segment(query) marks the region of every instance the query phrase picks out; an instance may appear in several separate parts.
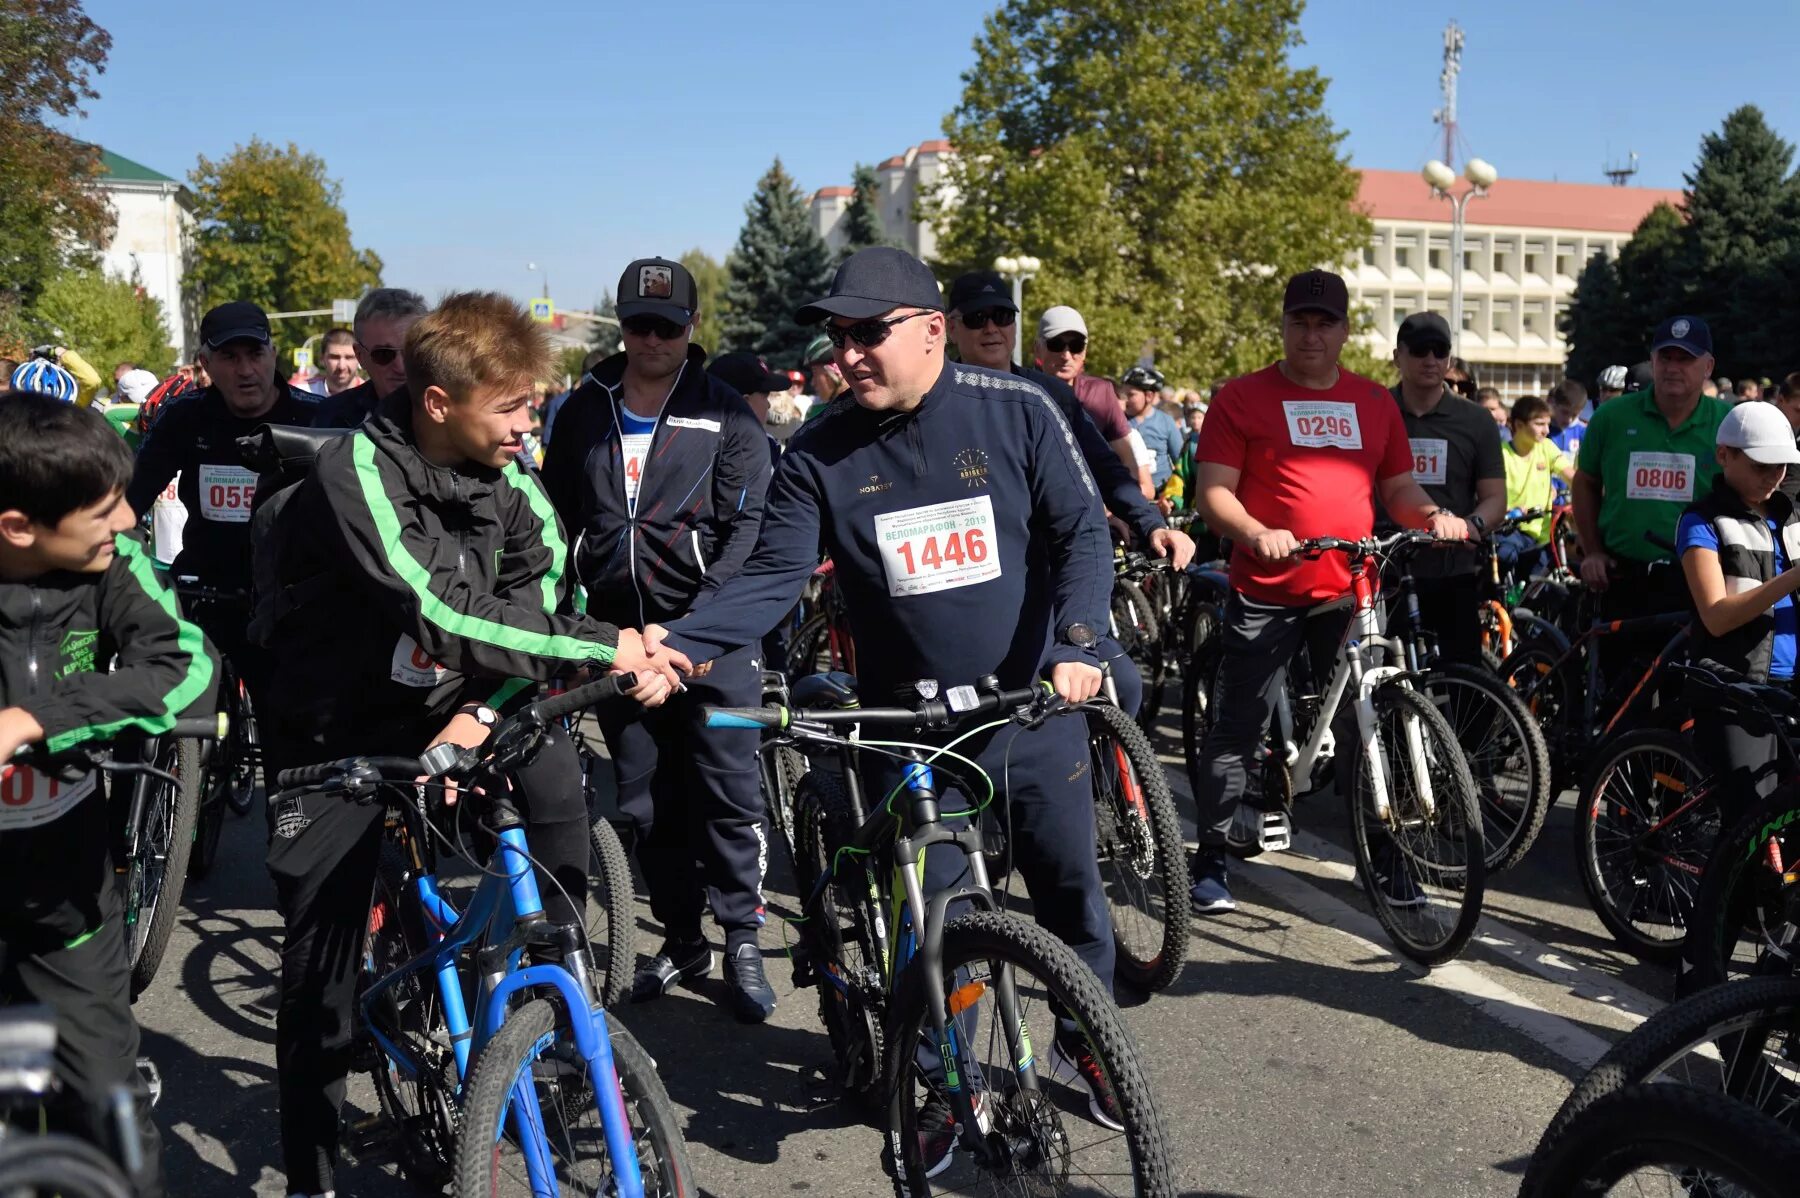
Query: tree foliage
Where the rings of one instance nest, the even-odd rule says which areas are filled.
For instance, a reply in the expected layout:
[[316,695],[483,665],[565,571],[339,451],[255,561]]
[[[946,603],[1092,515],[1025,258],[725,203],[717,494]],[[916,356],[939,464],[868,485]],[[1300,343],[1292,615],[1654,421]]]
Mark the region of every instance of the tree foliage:
[[721,332],[725,345],[763,355],[775,368],[793,368],[814,331],[795,323],[795,311],[828,288],[834,266],[828,248],[812,226],[805,198],[778,158],[760,180],[745,210],[747,218],[725,267],[728,273]]
[[948,271],[984,266],[1003,253],[1035,254],[1045,265],[1031,289],[1033,309],[1064,302],[1080,309],[1094,333],[1089,360],[1096,372],[1117,373],[1152,346],[1159,368],[1181,377],[1208,380],[1261,366],[1279,355],[1278,304],[1285,278],[1300,270],[1343,261],[1369,239],[1370,223],[1354,206],[1358,180],[1341,155],[1341,136],[1324,113],[1325,77],[1287,61],[1299,38],[1300,0],[1095,0],[1077,8],[1049,0],[1007,0],[985,23],[959,104],[944,124],[956,150],[939,191],[925,205],[940,227],[939,253]]
[[710,354],[717,354],[725,348],[722,335],[723,313],[728,276],[725,266],[697,247],[681,255],[679,261],[693,277],[696,285],[698,318],[693,340]]
[[0,332],[14,339],[25,337],[28,310],[46,284],[69,266],[86,263],[110,237],[115,219],[105,198],[94,186],[103,171],[99,150],[47,125],[47,118],[78,115],[82,101],[96,97],[91,77],[104,72],[111,37],[85,15],[80,0],[0,0],[0,217]]
[[[254,138],[216,162],[202,156],[188,178],[195,194],[197,226],[194,257],[186,278],[186,298],[194,324],[206,309],[229,300],[250,300],[273,312],[329,308],[333,299],[356,298],[381,283],[381,260],[374,252],[354,248],[339,184],[327,175],[325,160],[290,143],[283,149]],[[295,344],[332,326],[329,316],[283,322],[281,340]]]
[[622,346],[622,337],[617,321],[616,300],[612,290],[606,289],[594,310],[596,314],[610,318],[610,321],[593,321],[589,344],[591,349],[598,350],[609,357],[618,352]]
[[845,235],[845,241],[839,252],[840,261],[864,248],[892,244],[880,219],[880,184],[874,168],[866,164],[858,163],[853,170],[851,199],[844,212],[841,226]]
[[93,266],[69,269],[44,284],[29,317],[35,340],[71,346],[109,381],[112,366],[130,360],[162,377],[174,366],[174,350],[162,305],[133,282],[112,278]]

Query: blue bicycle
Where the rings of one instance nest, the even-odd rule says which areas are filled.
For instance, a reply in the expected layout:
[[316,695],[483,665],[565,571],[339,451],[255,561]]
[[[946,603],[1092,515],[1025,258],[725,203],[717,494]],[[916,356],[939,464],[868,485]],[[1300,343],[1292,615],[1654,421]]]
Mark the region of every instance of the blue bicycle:
[[[579,923],[554,926],[545,919],[521,816],[510,798],[510,776],[535,755],[556,723],[633,685],[629,675],[597,681],[530,705],[500,724],[478,750],[440,744],[420,758],[360,756],[281,772],[277,801],[324,790],[350,801],[387,803],[389,828],[371,907],[360,1009],[384,1124],[400,1148],[402,1168],[417,1182],[438,1187],[451,1180],[461,1198],[574,1195],[674,1198],[693,1193],[679,1119],[647,1053],[623,1027],[608,1018],[599,1000],[585,928]],[[471,834],[494,845],[476,889],[460,913],[439,888],[435,844],[471,861],[464,839]],[[453,780],[465,800],[433,812],[432,800]],[[466,828],[476,806],[482,808],[480,827]]]

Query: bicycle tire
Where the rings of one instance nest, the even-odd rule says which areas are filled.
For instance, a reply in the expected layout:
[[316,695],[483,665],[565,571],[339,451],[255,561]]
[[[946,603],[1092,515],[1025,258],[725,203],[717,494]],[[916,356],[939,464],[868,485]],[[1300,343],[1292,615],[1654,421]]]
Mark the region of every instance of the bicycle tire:
[[95,1145],[65,1134],[52,1133],[39,1135],[23,1135],[0,1143],[0,1193],[28,1198],[38,1195],[55,1195],[59,1198],[133,1198],[135,1190],[121,1168]]
[[590,855],[586,923],[597,995],[609,1010],[621,1004],[629,992],[635,968],[636,896],[629,860],[616,830],[607,818],[599,815],[589,822]]
[[[462,1127],[455,1150],[455,1195],[459,1198],[521,1198],[531,1192],[520,1161],[515,1176],[502,1176],[502,1165],[514,1140],[506,1119],[519,1084],[531,1084],[540,1110],[553,1105],[560,1121],[575,1108],[593,1117],[592,1130],[581,1137],[581,1144],[595,1146],[606,1168],[593,1185],[583,1182],[582,1193],[603,1194],[611,1169],[585,1062],[571,1052],[555,1052],[542,1074],[533,1068],[548,1050],[571,1047],[568,1037],[557,1034],[557,1010],[548,1000],[536,999],[513,1011],[473,1061],[466,1086]],[[678,1115],[648,1055],[620,1022],[607,1018],[618,1083],[637,1144],[647,1198],[681,1198],[696,1192]],[[552,1143],[552,1151],[573,1149],[577,1141],[565,1131]]]
[[[1074,1019],[1109,1078],[1125,1128],[1123,1134],[1106,1130],[1104,1141],[1094,1147],[1128,1158],[1133,1194],[1143,1198],[1173,1198],[1175,1187],[1163,1129],[1134,1042],[1117,1009],[1091,970],[1065,945],[1042,928],[1004,912],[982,911],[962,915],[943,926],[941,964],[951,985],[966,989],[957,979],[978,962],[998,962],[1037,984],[1046,994],[1045,1010],[1061,1009]],[[899,1198],[972,1191],[953,1189],[955,1180],[927,1179],[920,1155],[915,1087],[934,1087],[917,1066],[921,1032],[929,1028],[923,971],[916,958],[898,981],[885,1074],[892,1081],[889,1108],[890,1151],[902,1154],[892,1173]],[[1065,1121],[1046,1101],[1014,1117],[1055,1123],[1044,1135],[1053,1145],[1071,1142]],[[1017,1076],[1017,1059],[1035,1063],[1037,1056],[1011,1056],[1005,1070],[995,1070],[989,1079],[998,1083]],[[1001,1107],[1022,1101],[996,1088]],[[1052,1192],[1040,1186],[1022,1186],[1020,1192]]]
[[[160,966],[179,911],[194,834],[202,773],[199,743],[191,739],[157,741],[156,762],[182,781],[175,787],[155,778],[147,782],[156,792],[145,804],[145,824],[134,859],[127,865],[127,944],[131,967],[130,994],[133,1001],[149,986]],[[155,857],[152,830],[164,854],[160,874],[149,868],[148,860]]]
[[201,785],[199,806],[186,875],[190,881],[200,881],[209,874],[217,859],[226,815],[226,799],[223,792],[209,793],[213,790],[209,781]]
[[[1119,707],[1097,702],[1086,708],[1096,810],[1096,839],[1102,883],[1113,911],[1117,974],[1132,986],[1150,993],[1168,988],[1179,975],[1185,962],[1190,929],[1187,900],[1190,883],[1183,834],[1165,772],[1144,732]],[[1143,937],[1122,934],[1119,921],[1122,904],[1136,911],[1144,919]]]
[[1573,717],[1574,694],[1567,668],[1557,666],[1562,654],[1549,646],[1524,640],[1499,664],[1500,679],[1515,691],[1541,731],[1550,754],[1552,796],[1558,795],[1580,782],[1580,763],[1569,742],[1576,737],[1568,726]]
[[792,682],[804,677],[831,669],[828,652],[828,617],[824,611],[816,611],[801,622],[789,643],[787,678]]
[[[1670,965],[1680,959],[1687,930],[1691,927],[1695,886],[1690,879],[1704,870],[1718,836],[1716,806],[1703,798],[1692,809],[1703,823],[1658,833],[1656,845],[1634,843],[1640,825],[1647,835],[1664,821],[1663,810],[1672,803],[1678,812],[1700,789],[1708,772],[1685,736],[1663,729],[1637,729],[1605,743],[1578,797],[1573,832],[1578,873],[1591,906],[1609,933],[1626,949],[1647,962]],[[1659,867],[1643,859],[1646,853],[1665,858],[1679,857],[1693,873],[1668,862]],[[1670,852],[1660,851],[1666,840]]]
[[1605,1193],[1640,1167],[1657,1166],[1676,1172],[1686,1193],[1721,1194],[1711,1179],[1727,1183],[1740,1198],[1785,1198],[1793,1193],[1793,1177],[1800,1172],[1800,1136],[1753,1109],[1720,1096],[1677,1085],[1627,1086],[1592,1104],[1570,1123],[1541,1162],[1535,1158],[1529,1167],[1535,1185],[1520,1190],[1521,1198],[1564,1198],[1568,1195]]
[[[1800,788],[1789,784],[1744,809],[1722,830],[1708,859],[1695,902],[1690,933],[1683,950],[1687,968],[1680,981],[1685,994],[1744,975],[1783,975],[1793,973],[1792,944],[1799,932],[1788,920],[1787,911],[1793,885],[1785,876],[1800,858]],[[1777,938],[1789,961],[1763,949],[1771,938]],[[1774,871],[1769,860],[1772,839],[1783,864],[1782,872]]]
[[1160,647],[1161,634],[1151,600],[1135,582],[1121,578],[1115,580],[1110,609],[1115,638],[1139,670],[1142,683],[1142,695],[1135,720],[1148,733],[1153,731],[1160,711],[1162,691],[1166,681],[1166,667]]
[[[1663,1008],[1613,1045],[1576,1085],[1542,1133],[1532,1162],[1547,1156],[1572,1121],[1594,1103],[1627,1086],[1669,1081],[1707,1091],[1716,1090],[1737,1100],[1749,1102],[1791,1129],[1800,1113],[1788,1092],[1774,1110],[1759,1100],[1759,1077],[1746,1067],[1751,1053],[1760,1060],[1770,1037],[1778,1028],[1790,1035],[1800,1033],[1800,978],[1754,979],[1716,987]],[[1661,1078],[1673,1068],[1690,1065],[1717,1073],[1717,1083],[1699,1084],[1694,1071],[1685,1069],[1679,1078]],[[1528,1166],[1523,1188],[1527,1192],[1536,1187],[1536,1174]],[[1710,1058],[1705,1051],[1726,1041]],[[1782,1053],[1782,1072],[1786,1072],[1787,1054]]]
[[1182,719],[1184,763],[1192,796],[1201,794],[1204,769],[1204,740],[1210,725],[1210,703],[1222,653],[1223,626],[1220,608],[1211,602],[1201,601],[1194,604],[1190,648],[1182,683]]
[[[883,1082],[883,1037],[881,1012],[857,996],[879,993],[884,971],[871,932],[880,913],[870,907],[876,885],[873,875],[861,871],[828,887],[798,926],[818,994],[819,1011],[837,1067],[836,1085],[857,1105],[870,1110],[880,1109],[886,1098]],[[839,851],[852,837],[848,795],[837,776],[825,770],[813,770],[800,781],[795,798],[796,850],[794,860],[797,893],[804,902]]]
[[[1462,698],[1439,704],[1458,739],[1476,782],[1482,817],[1489,875],[1512,868],[1528,853],[1540,833],[1552,803],[1550,752],[1540,729],[1516,693],[1485,669],[1453,664],[1431,668],[1414,684],[1434,699],[1460,691]],[[1496,766],[1507,766],[1514,777],[1502,788]]]
[[[1390,787],[1390,820],[1408,831],[1405,843],[1395,842],[1392,828],[1380,823],[1375,812],[1368,756],[1360,751],[1348,802],[1353,845],[1361,884],[1379,922],[1402,954],[1427,968],[1455,958],[1467,944],[1479,919],[1484,892],[1486,856],[1474,783],[1452,730],[1433,704],[1418,692],[1394,682],[1378,687],[1372,699]],[[1404,737],[1404,721],[1417,719],[1426,774],[1429,779],[1435,813],[1421,811],[1422,787],[1399,785],[1402,764],[1410,777],[1414,765]],[[1403,867],[1420,905],[1401,905],[1379,879]],[[1455,918],[1433,932],[1423,918],[1455,903]],[[1401,726],[1388,728],[1396,718]]]
[[[764,749],[767,774],[759,767],[759,780],[765,791],[765,805],[769,821],[787,853],[791,866],[796,852],[794,803],[795,788],[809,770],[807,759],[797,750],[788,745]],[[766,793],[772,785],[774,794]]]

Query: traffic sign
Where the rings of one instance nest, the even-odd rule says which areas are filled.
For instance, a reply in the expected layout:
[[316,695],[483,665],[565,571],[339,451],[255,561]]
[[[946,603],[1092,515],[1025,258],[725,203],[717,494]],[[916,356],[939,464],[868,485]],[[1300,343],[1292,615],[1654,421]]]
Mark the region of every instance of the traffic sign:
[[308,372],[312,365],[312,350],[308,347],[303,347],[293,350],[294,372],[303,374]]
[[553,323],[555,319],[555,313],[553,301],[547,297],[535,298],[530,301],[530,313],[533,320],[542,323]]
[[333,299],[332,304],[332,319],[336,324],[347,326],[353,323],[357,305],[357,301],[353,299]]

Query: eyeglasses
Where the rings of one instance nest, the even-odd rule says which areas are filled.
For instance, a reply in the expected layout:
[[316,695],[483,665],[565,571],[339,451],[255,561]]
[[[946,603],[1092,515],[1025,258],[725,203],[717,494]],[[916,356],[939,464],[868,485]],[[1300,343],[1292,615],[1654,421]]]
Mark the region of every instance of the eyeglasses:
[[990,309],[983,311],[959,314],[959,318],[962,324],[969,329],[978,331],[986,328],[990,323],[999,328],[1012,328],[1016,321],[1016,312],[1006,309]]
[[621,323],[624,330],[638,337],[648,337],[653,335],[664,341],[672,341],[682,336],[686,326],[655,315],[641,314],[623,319]]
[[842,349],[847,339],[866,349],[877,347],[887,340],[895,326],[918,317],[932,315],[934,311],[926,309],[895,317],[864,320],[848,326],[840,327],[827,324],[824,331],[833,348]]
[[1050,352],[1079,354],[1085,352],[1087,341],[1086,336],[1076,333],[1069,333],[1047,340],[1046,347]]
[[1450,356],[1450,347],[1447,343],[1439,342],[1423,342],[1419,343],[1405,343],[1408,351],[1414,357],[1430,357],[1447,360]]
[[386,367],[393,363],[401,354],[401,348],[385,345],[371,347],[357,341],[358,346],[363,349],[372,362],[377,366]]

